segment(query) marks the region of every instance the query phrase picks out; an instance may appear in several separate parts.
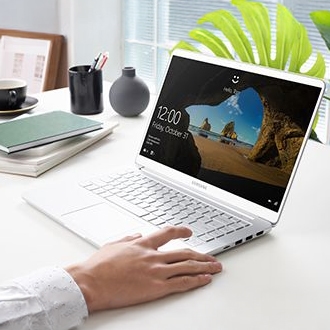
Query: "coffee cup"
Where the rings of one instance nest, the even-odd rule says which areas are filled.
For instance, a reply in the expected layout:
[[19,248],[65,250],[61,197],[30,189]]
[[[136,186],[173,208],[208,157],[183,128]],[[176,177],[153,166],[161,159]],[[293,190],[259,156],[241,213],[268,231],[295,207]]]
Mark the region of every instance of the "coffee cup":
[[27,82],[23,80],[19,79],[0,79],[0,110],[9,110],[18,109],[22,105],[26,98],[27,88]]

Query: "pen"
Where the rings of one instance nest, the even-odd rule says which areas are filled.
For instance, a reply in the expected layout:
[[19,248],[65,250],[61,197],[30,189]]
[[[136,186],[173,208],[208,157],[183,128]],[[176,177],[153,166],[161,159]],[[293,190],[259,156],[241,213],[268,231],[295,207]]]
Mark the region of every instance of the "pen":
[[99,52],[97,56],[94,58],[93,62],[88,71],[89,72],[93,72],[91,71],[95,70],[96,67],[102,55],[102,52]]
[[108,52],[104,52],[106,53],[103,53],[102,57],[97,64],[96,67],[97,70],[101,70],[104,66],[109,57],[109,53]]

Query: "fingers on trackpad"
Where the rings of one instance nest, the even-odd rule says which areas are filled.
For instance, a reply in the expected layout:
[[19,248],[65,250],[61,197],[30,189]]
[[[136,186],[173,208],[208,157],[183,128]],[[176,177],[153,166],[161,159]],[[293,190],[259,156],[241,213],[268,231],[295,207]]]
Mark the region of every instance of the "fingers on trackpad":
[[66,214],[61,217],[64,225],[84,238],[87,239],[97,246],[101,246],[107,242],[116,240],[128,235],[136,233],[147,234],[157,229],[153,226],[147,224],[142,221],[118,210],[105,203],[102,203],[95,205]]

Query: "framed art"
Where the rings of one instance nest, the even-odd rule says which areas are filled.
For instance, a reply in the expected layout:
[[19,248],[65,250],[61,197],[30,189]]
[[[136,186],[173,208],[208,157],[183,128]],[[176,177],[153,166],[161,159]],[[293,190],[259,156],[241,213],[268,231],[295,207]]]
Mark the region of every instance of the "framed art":
[[63,35],[45,33],[24,31],[16,30],[0,29],[0,78],[18,78],[26,80],[28,84],[28,94],[36,93],[55,88],[58,72],[61,54],[63,39]]

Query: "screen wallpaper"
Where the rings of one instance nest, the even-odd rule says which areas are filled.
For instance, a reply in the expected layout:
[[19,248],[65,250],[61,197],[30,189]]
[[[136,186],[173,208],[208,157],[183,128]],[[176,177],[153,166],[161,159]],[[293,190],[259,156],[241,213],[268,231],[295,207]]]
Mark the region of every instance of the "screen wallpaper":
[[320,92],[319,88],[288,81],[179,57],[174,56],[172,60],[149,126],[140,154],[165,165],[275,211],[278,210],[300,149]]

